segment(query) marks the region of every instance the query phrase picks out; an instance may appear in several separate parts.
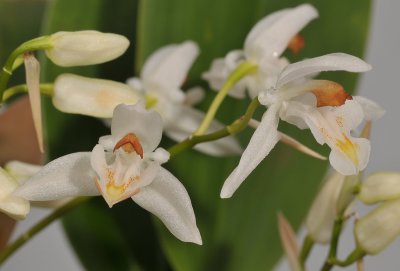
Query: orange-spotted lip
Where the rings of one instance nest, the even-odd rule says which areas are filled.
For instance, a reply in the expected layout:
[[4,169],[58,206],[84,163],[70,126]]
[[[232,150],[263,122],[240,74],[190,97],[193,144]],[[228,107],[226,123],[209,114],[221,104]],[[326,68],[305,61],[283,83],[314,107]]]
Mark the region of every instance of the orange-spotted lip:
[[125,135],[122,139],[117,142],[113,150],[114,153],[117,149],[122,148],[125,152],[129,153],[136,152],[143,160],[143,149],[140,143],[140,141],[138,137],[133,133],[128,133],[130,134]]

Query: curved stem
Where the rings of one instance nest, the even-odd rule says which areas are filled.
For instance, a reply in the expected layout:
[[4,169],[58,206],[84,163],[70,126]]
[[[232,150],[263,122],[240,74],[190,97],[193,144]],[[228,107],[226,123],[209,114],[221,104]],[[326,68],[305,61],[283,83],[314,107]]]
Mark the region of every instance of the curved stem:
[[74,199],[57,209],[40,221],[35,225],[23,234],[11,244],[4,249],[0,254],[0,265],[6,261],[9,257],[23,245],[43,229],[69,211],[80,204],[91,198],[89,197],[80,197]]
[[231,124],[215,132],[205,135],[199,135],[190,137],[183,141],[175,145],[168,149],[171,157],[189,148],[190,148],[199,143],[216,140],[239,132],[243,130],[247,125],[254,113],[256,109],[260,104],[258,98],[254,98],[247,108],[246,112],[243,116],[236,120]]
[[215,116],[218,109],[232,87],[240,80],[244,77],[257,71],[258,67],[257,65],[250,62],[245,61],[238,66],[229,76],[220,90],[214,99],[207,112],[202,122],[197,130],[192,134],[195,136],[199,136],[205,133],[210,125]]
[[51,40],[49,36],[42,36],[29,41],[25,42],[18,47],[11,53],[1,71],[0,72],[0,105],[2,102],[3,93],[7,86],[7,84],[13,72],[19,65],[14,65],[19,56],[26,52],[38,50],[51,48],[53,46]]
[[[3,101],[6,101],[13,96],[17,94],[23,93],[27,93],[28,91],[27,85],[25,84],[20,84],[22,85],[17,85],[12,87],[5,90],[3,94]],[[53,97],[53,87],[54,85],[50,83],[46,83],[48,84],[40,84],[40,93],[51,97],[52,95]]]
[[336,259],[337,252],[337,248],[339,240],[340,234],[342,230],[344,220],[341,218],[337,218],[335,221],[334,226],[332,232],[332,236],[330,245],[330,249],[326,260],[323,267],[322,267],[321,271],[327,271],[331,270],[334,265],[330,260],[331,259]]

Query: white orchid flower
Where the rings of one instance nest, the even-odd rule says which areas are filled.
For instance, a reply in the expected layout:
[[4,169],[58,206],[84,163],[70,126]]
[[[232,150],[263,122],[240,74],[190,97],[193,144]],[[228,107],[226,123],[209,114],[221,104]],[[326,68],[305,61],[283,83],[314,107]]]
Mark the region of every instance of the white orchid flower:
[[[274,86],[259,94],[259,102],[268,107],[258,127],[252,137],[240,160],[239,164],[226,180],[221,192],[221,198],[230,197],[245,179],[268,154],[279,140],[280,136],[277,129],[280,118],[301,128],[310,128],[318,143],[322,144],[327,143],[331,149],[329,158],[332,165],[338,172],[344,175],[355,175],[366,166],[369,158],[370,144],[367,139],[351,137],[350,133],[366,116],[370,118],[383,110],[375,108],[376,104],[364,98],[362,103],[346,94],[341,86],[334,82],[323,80],[308,80],[306,76],[325,71],[342,70],[352,72],[364,72],[370,70],[371,66],[357,57],[341,53],[335,53],[298,62],[287,66],[280,74]],[[366,104],[370,106],[362,106]]]
[[60,199],[67,197],[102,195],[110,207],[123,200],[130,198],[142,207],[159,217],[170,231],[180,240],[198,244],[202,243],[189,196],[183,185],[168,171],[160,166],[169,159],[169,153],[161,148],[156,149],[161,139],[162,133],[162,121],[158,113],[146,110],[142,104],[135,105],[120,105],[115,108],[111,126],[111,135],[102,137],[94,148],[92,152],[85,152],[73,153],[59,158],[51,162],[15,191],[14,195],[33,201],[44,201]]
[[[53,104],[61,111],[69,113],[76,113],[104,118],[112,118],[112,110],[120,103],[134,104],[140,99],[145,99],[147,108],[152,108],[161,114],[166,135],[178,142],[187,138],[199,125],[205,113],[191,107],[203,97],[203,91],[199,88],[193,88],[185,93],[180,88],[186,78],[188,71],[199,52],[198,46],[193,41],[187,41],[181,44],[175,44],[163,47],[151,55],[145,63],[139,78],[130,78],[127,85],[107,80],[93,79],[69,74],[59,76],[55,82]],[[238,142],[232,136],[215,141],[199,144],[195,148],[208,154],[218,156],[230,154],[240,154],[242,150]],[[210,132],[220,129],[224,127],[221,123],[214,121],[209,129]]]
[[298,40],[298,32],[312,20],[319,16],[314,7],[308,4],[304,4],[294,8],[280,10],[269,15],[260,20],[252,29],[247,36],[244,45],[243,49],[229,52],[226,57],[214,60],[209,71],[203,73],[203,79],[207,80],[213,89],[218,90],[221,88],[228,77],[242,62],[249,62],[254,64],[258,67],[256,72],[248,75],[241,80],[230,90],[229,95],[238,98],[244,98],[246,88],[251,98],[255,98],[267,86],[273,85],[280,72],[288,63],[287,59],[280,56],[288,46],[296,50],[296,46],[292,47],[293,41]]

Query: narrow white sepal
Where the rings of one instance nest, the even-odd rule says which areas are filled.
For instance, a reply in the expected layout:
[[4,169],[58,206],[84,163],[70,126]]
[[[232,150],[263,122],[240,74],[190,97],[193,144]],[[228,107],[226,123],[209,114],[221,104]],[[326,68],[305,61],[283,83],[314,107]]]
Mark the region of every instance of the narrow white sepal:
[[225,181],[220,194],[221,198],[230,198],[240,185],[257,166],[269,153],[280,139],[277,129],[279,117],[278,116],[279,104],[273,104],[263,116],[263,118],[260,124],[253,134],[248,145],[244,151],[239,162],[239,164]]
[[40,64],[34,56],[34,55],[29,53],[24,55],[24,62],[25,66],[27,87],[34,125],[38,143],[39,148],[42,153],[44,152],[43,141],[43,131],[42,124],[41,107],[40,84]]
[[201,245],[202,241],[200,233],[196,225],[196,220],[189,196],[183,185],[168,171],[163,168],[161,168],[158,175],[150,185],[141,188],[140,192],[131,198],[138,204],[138,205],[157,216],[174,235],[181,241],[195,243]]
[[334,71],[339,70],[351,72],[364,72],[368,71],[372,68],[369,64],[357,57],[348,54],[342,53],[333,53],[317,57],[308,59],[291,64],[285,67],[281,73],[278,79],[276,87],[278,88],[291,81],[316,73],[326,71]]
[[44,201],[60,199],[77,196],[91,196],[100,194],[95,184],[94,180],[96,175],[92,169],[90,162],[90,152],[80,152],[66,155],[52,161],[46,165],[36,174],[21,186],[15,190],[14,195],[24,198],[31,201]]

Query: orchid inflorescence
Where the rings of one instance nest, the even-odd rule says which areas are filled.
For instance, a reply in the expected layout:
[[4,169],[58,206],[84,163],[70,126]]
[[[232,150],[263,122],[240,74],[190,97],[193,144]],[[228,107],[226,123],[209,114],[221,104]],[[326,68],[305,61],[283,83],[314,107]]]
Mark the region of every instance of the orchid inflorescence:
[[[229,52],[225,57],[214,60],[209,70],[202,75],[212,88],[219,91],[209,110],[205,113],[193,107],[204,99],[204,89],[195,87],[183,92],[182,87],[190,68],[199,54],[199,46],[193,41],[168,45],[156,50],[146,61],[139,76],[130,78],[124,83],[69,74],[60,74],[49,90],[43,90],[39,82],[40,64],[33,55],[34,50],[45,50],[46,55],[57,65],[65,67],[98,64],[117,58],[129,47],[129,40],[119,35],[92,31],[60,32],[24,43],[10,58],[0,76],[0,94],[3,100],[9,97],[10,89],[6,89],[8,79],[17,67],[17,56],[23,55],[26,71],[27,85],[38,137],[41,143],[42,135],[40,92],[51,96],[54,107],[63,112],[91,116],[102,119],[106,125],[111,125],[111,135],[101,137],[91,152],[72,153],[54,160],[39,169],[28,170],[26,165],[17,168],[14,172],[27,172],[22,182],[9,172],[0,170],[0,210],[17,219],[24,218],[29,211],[30,202],[51,202],[83,196],[101,195],[110,207],[128,198],[157,216],[174,235],[182,241],[203,244],[188,193],[180,181],[162,165],[170,159],[170,153],[159,146],[163,132],[171,139],[184,143],[203,136],[216,135],[210,140],[204,140],[193,148],[212,156],[241,155],[239,163],[225,181],[220,194],[221,198],[229,198],[280,140],[310,155],[323,159],[325,158],[277,129],[280,119],[302,129],[309,129],[318,144],[327,144],[331,150],[329,157],[330,164],[337,172],[329,180],[318,195],[306,221],[309,237],[312,242],[329,243],[332,238],[332,229],[338,218],[342,220],[355,193],[363,202],[385,201],[380,207],[356,223],[355,234],[358,244],[358,256],[377,253],[400,232],[400,224],[388,229],[390,235],[383,233],[371,241],[372,232],[380,227],[378,220],[389,220],[388,212],[400,213],[398,177],[381,176],[383,180],[390,179],[387,183],[369,179],[362,184],[356,176],[367,167],[371,148],[369,139],[355,136],[353,132],[362,124],[380,118],[384,112],[382,108],[367,98],[349,95],[338,82],[313,78],[317,73],[329,71],[366,72],[372,67],[357,57],[343,53],[333,53],[292,63],[281,54],[288,48],[296,54],[305,44],[299,32],[319,14],[309,3],[275,12],[258,21],[247,36],[242,49]],[[215,119],[215,114],[227,94],[241,100],[247,95],[253,100],[251,106],[264,108],[265,112],[260,120],[252,119],[254,108],[247,111],[252,113],[239,120],[241,129],[231,129]],[[280,215],[280,228],[285,250],[291,257],[292,269],[305,266],[295,251],[289,244],[294,237],[286,220]],[[248,125],[255,130],[244,151],[234,135]],[[339,264],[331,259],[330,265]],[[227,131],[222,137],[220,131]]]

